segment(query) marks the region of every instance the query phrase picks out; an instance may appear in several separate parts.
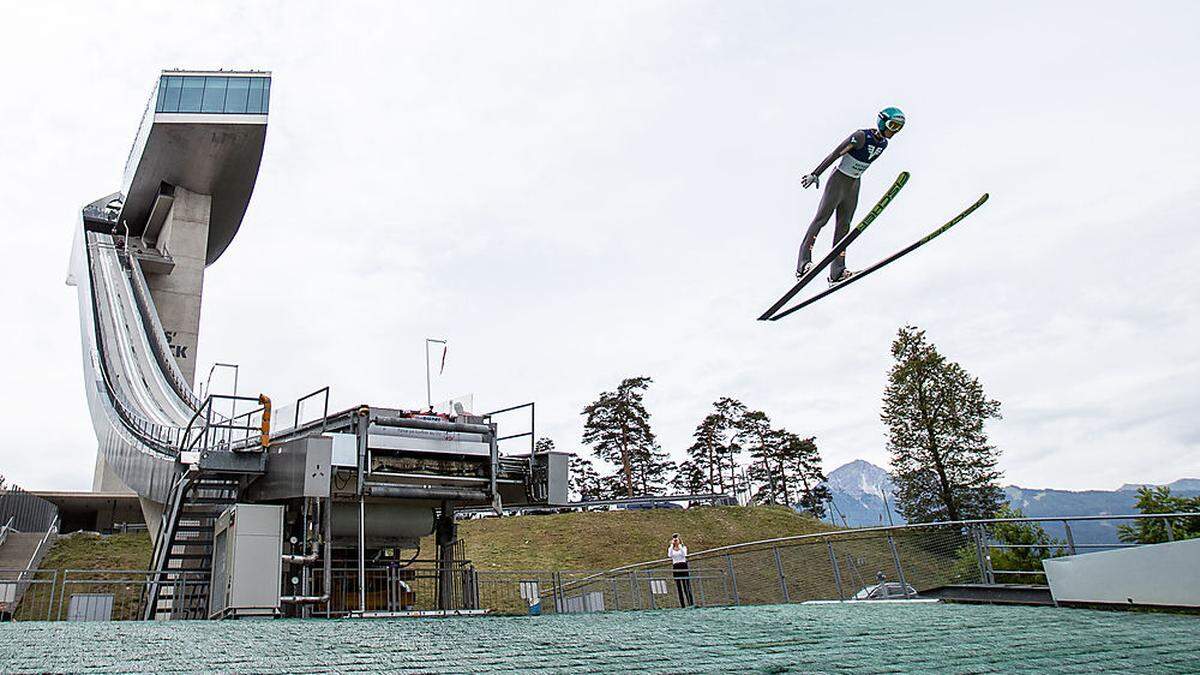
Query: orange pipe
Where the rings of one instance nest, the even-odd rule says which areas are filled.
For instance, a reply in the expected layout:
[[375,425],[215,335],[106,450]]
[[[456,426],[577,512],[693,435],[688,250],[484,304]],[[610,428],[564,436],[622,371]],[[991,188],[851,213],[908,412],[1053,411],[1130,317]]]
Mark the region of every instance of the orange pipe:
[[272,406],[270,398],[264,394],[260,394],[258,399],[263,408],[261,419],[261,432],[260,443],[262,448],[267,448],[270,443],[270,434],[271,414]]

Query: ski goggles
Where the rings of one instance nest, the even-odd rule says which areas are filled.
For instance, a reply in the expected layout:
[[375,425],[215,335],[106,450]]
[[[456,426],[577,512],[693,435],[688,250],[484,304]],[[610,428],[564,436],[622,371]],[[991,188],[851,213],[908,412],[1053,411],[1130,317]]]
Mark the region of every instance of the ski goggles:
[[884,120],[883,121],[883,125],[888,131],[897,132],[901,130],[905,123],[903,118],[889,118]]

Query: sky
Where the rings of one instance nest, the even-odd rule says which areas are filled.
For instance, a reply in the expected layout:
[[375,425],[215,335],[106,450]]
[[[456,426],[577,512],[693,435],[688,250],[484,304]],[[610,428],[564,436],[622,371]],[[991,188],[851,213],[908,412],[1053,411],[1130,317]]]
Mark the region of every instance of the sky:
[[[857,458],[887,466],[886,433],[879,417],[893,339],[900,325],[919,325],[947,357],[964,365],[1002,405],[1003,419],[988,424],[1006,484],[1090,490],[1200,476],[1200,230],[1200,146],[1193,142],[1200,100],[1196,2],[1043,3],[639,2],[285,3],[6,3],[0,33],[5,95],[0,98],[0,189],[7,254],[0,268],[0,364],[7,386],[0,387],[0,474],[30,489],[89,489],[96,446],[84,395],[75,291],[63,284],[80,206],[115,191],[146,100],[161,68],[272,70],[271,116],[258,183],[240,232],[224,256],[207,270],[197,372],[201,378],[216,361],[239,363],[240,392],[263,392],[284,403],[327,385],[335,408],[358,404],[418,408],[425,404],[424,338],[448,339],[446,371],[431,382],[434,400],[470,394],[479,413],[535,400],[538,431],[566,450],[581,450],[582,407],[629,376],[653,377],[646,401],[662,448],[682,460],[696,425],[719,396],[736,397],[793,432],[815,437],[827,470]],[[821,195],[798,183],[848,132],[869,126],[885,105],[903,108],[909,123],[863,177],[860,218],[901,169],[913,173],[907,188],[848,253],[851,270],[867,265],[927,233],[988,191],[989,204],[943,237],[876,275],[777,323],[754,319],[791,285],[798,243]],[[515,417],[501,420],[502,433],[527,430]],[[210,389],[229,389],[228,375],[218,370]],[[818,241],[818,254],[830,245],[832,223]]]

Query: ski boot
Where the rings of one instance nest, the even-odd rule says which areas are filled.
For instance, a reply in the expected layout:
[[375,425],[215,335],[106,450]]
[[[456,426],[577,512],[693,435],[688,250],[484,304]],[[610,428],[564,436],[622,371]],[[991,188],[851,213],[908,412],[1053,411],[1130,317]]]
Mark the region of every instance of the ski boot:
[[842,271],[840,275],[836,276],[830,276],[828,281],[830,286],[835,286],[846,281],[857,273],[847,269]]
[[802,279],[811,271],[813,267],[813,263],[809,262],[805,262],[803,266],[796,271],[796,278],[798,281]]

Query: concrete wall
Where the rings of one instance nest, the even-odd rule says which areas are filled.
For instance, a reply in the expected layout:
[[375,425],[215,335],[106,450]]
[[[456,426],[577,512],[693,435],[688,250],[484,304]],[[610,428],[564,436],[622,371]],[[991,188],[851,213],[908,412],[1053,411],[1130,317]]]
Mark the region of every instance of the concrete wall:
[[92,488],[93,492],[110,493],[135,493],[115,473],[105,460],[102,453],[97,451]]
[[1043,564],[1055,602],[1133,605],[1157,605],[1200,608],[1200,538],[1044,560]]
[[174,261],[174,270],[169,274],[146,274],[147,282],[168,341],[180,370],[189,383],[195,386],[196,355],[211,209],[211,197],[176,187],[174,201],[158,239],[157,248],[169,253]]

